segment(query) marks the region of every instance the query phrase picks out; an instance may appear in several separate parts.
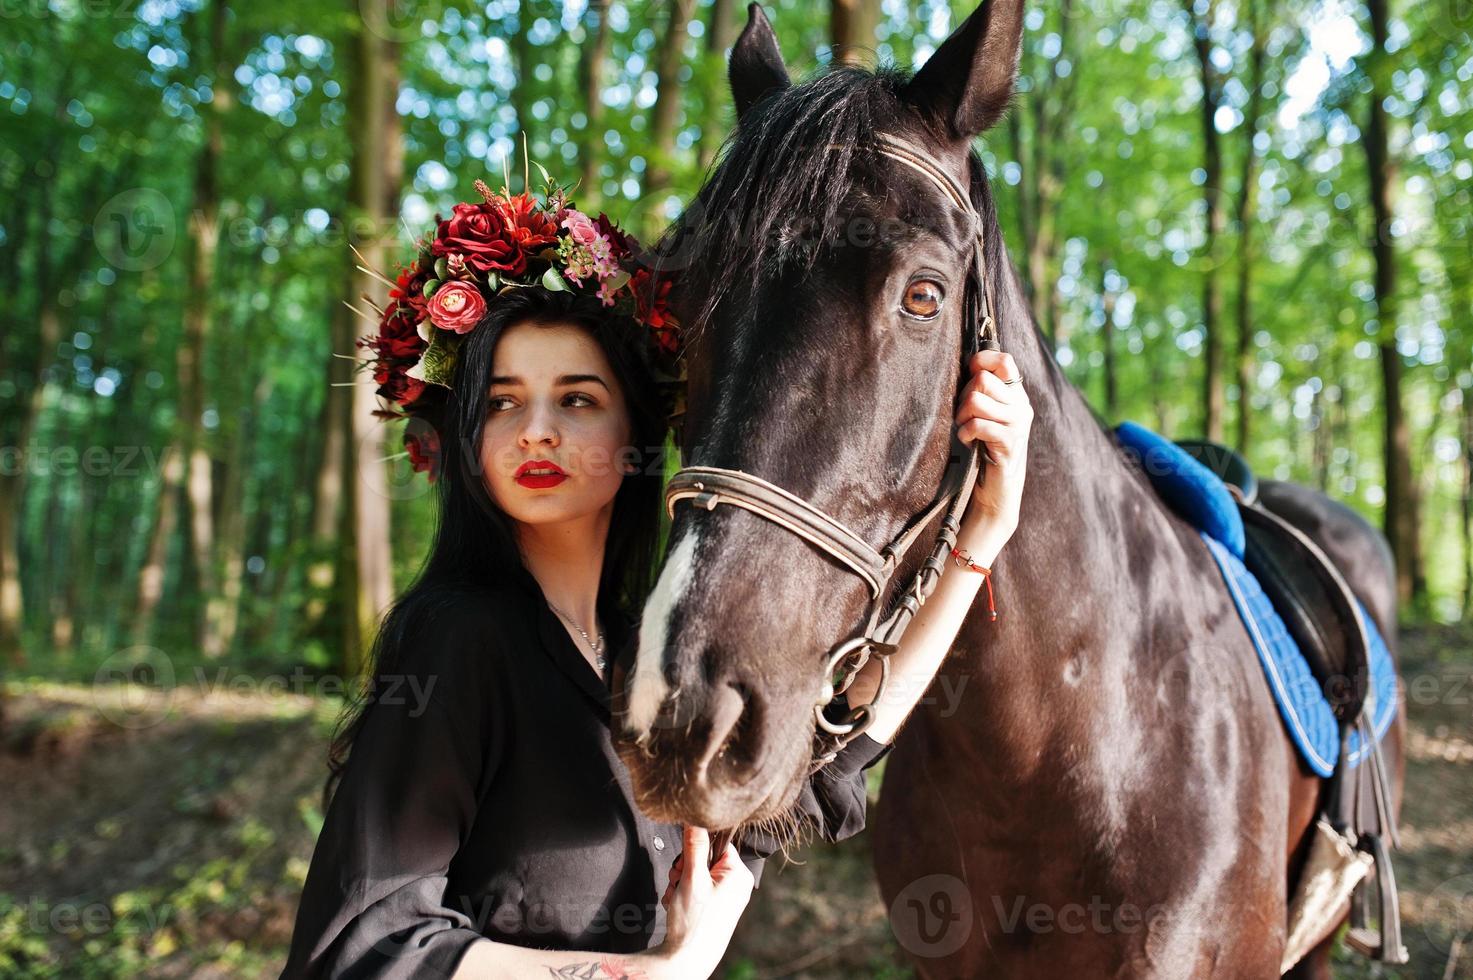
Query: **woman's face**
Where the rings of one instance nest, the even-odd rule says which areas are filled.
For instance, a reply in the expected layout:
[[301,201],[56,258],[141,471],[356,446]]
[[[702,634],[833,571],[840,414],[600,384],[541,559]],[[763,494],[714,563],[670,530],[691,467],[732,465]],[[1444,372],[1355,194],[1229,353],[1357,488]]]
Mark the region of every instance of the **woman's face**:
[[481,463],[491,498],[513,519],[524,524],[551,524],[596,514],[612,503],[630,463],[631,427],[625,400],[602,348],[577,324],[520,322],[508,327],[497,340],[486,406],[487,414],[480,450]]

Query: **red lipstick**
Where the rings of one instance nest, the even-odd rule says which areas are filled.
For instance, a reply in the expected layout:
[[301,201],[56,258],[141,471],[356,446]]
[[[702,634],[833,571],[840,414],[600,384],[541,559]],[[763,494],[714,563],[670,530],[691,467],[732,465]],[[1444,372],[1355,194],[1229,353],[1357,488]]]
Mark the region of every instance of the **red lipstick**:
[[551,461],[543,459],[536,459],[525,462],[519,466],[514,475],[515,482],[526,489],[543,489],[557,486],[568,478],[564,470]]

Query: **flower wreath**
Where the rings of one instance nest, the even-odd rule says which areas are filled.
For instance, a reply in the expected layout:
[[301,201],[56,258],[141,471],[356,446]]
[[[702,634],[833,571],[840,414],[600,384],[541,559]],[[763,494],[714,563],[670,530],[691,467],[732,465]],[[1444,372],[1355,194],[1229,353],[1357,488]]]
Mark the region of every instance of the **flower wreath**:
[[449,389],[459,347],[496,297],[517,289],[530,288],[588,293],[648,329],[652,362],[670,425],[678,427],[684,400],[679,324],[666,305],[673,280],[641,261],[642,246],[601,212],[594,218],[574,208],[566,190],[538,166],[546,185],[541,200],[528,192],[512,195],[505,185],[496,194],[479,178],[474,185],[483,201],[456,203],[448,220],[436,214],[436,228],[417,243],[417,257],[392,280],[361,265],[360,269],[390,285],[388,304],[379,312],[377,333],[357,340],[357,345],[372,353],[360,366],[371,368],[378,395],[390,405],[373,412],[378,418],[410,418],[403,440],[412,468],[438,478],[439,446],[434,426],[426,419]]

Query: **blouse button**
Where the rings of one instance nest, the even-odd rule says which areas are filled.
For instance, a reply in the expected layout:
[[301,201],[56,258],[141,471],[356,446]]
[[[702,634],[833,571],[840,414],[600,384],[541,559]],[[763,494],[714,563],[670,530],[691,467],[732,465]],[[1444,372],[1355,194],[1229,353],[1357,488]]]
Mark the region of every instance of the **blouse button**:
[[663,850],[666,846],[663,838],[659,835],[655,835],[653,838],[653,844],[657,850]]

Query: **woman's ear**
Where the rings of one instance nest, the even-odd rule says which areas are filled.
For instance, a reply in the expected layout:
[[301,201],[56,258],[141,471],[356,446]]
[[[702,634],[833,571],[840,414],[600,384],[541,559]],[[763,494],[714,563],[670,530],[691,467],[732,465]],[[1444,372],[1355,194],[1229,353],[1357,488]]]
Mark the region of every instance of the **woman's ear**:
[[733,47],[728,70],[729,79],[739,119],[757,102],[770,92],[787,88],[791,84],[775,34],[760,5],[754,2],[748,5],[749,21]]
[[985,0],[939,47],[901,92],[907,101],[935,119],[956,140],[967,141],[994,125],[1006,111],[1013,93],[1021,49],[1024,9],[1023,0]]

